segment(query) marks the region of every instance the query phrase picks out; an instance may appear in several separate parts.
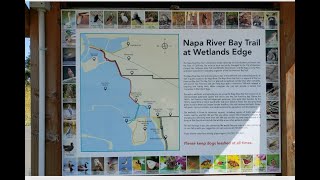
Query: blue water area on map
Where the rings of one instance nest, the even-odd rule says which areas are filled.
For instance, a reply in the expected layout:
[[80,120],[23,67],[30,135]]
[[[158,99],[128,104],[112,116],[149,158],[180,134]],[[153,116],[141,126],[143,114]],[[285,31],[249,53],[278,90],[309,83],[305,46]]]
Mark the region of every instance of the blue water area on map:
[[80,57],[81,61],[86,61],[85,57],[87,54],[89,48],[87,36],[84,34],[80,34],[81,39],[80,46],[81,49],[83,46],[81,44],[84,44],[84,49],[82,53],[82,48],[80,52],[81,53]]
[[98,50],[90,48],[89,51],[89,55],[88,55],[90,59],[92,56],[98,56],[98,62],[100,63],[104,61],[105,61],[105,60],[104,56],[102,52]]
[[103,38],[87,38],[87,35],[85,34],[81,34],[81,39],[85,45],[84,48],[85,48],[82,54],[81,55],[81,61],[85,61],[86,58],[85,57],[87,54],[88,50],[91,52],[92,49],[89,49],[89,45],[93,45],[96,47],[98,47],[108,51],[109,52],[114,52],[119,50],[122,49],[122,43],[125,42],[126,44],[129,38],[127,37],[122,37],[113,39]]
[[109,40],[106,38],[88,38],[89,44],[92,45],[96,46],[97,47],[105,49],[105,48],[107,45]]
[[118,51],[118,50],[122,48],[122,42],[126,42],[128,41],[128,37],[123,37],[119,38],[113,39],[110,40],[108,45],[106,49],[107,51],[112,52]]
[[[149,109],[145,106],[140,105],[135,102],[129,97],[130,88],[130,80],[127,79],[120,76],[117,66],[114,62],[106,62],[95,69],[85,73],[81,67],[80,90],[81,101],[80,108],[80,130],[82,135],[88,135],[92,137],[81,137],[81,151],[86,152],[102,152],[139,151],[160,150],[164,150],[164,146],[160,139],[150,139],[148,138],[157,138],[159,136],[149,129],[155,129],[155,125],[151,122]],[[125,119],[134,121],[136,117],[148,117],[147,129],[148,139],[145,144],[136,146],[132,145],[132,132]],[[103,46],[103,43],[109,40],[105,38],[106,40],[97,42],[90,39],[90,44],[94,46]],[[125,39],[124,37],[121,41],[110,41],[108,46],[119,46]],[[87,60],[92,57],[90,53],[84,53],[81,57],[81,61]],[[95,50],[97,52],[98,59],[102,60],[104,58],[102,52]],[[107,141],[111,141],[113,145],[113,150],[109,149]],[[102,84],[108,82],[107,91]]]

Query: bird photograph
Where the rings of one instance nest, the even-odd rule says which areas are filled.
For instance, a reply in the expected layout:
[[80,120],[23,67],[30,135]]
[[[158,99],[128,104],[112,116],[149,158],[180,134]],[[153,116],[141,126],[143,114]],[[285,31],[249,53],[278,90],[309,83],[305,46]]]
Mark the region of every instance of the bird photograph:
[[126,173],[130,170],[131,172],[132,168],[132,158],[130,157],[119,157],[119,162],[118,160],[119,164],[118,165],[119,171],[123,171],[121,172]]
[[108,26],[116,24],[116,19],[115,14],[116,16],[115,12],[109,11],[105,11],[104,14],[105,20],[104,24],[106,25],[110,25]]
[[94,22],[100,22],[98,21],[102,22],[102,21],[98,14],[97,13],[94,17]]
[[93,28],[103,28],[103,11],[90,11],[90,27]]
[[75,65],[75,48],[63,48],[63,65]]
[[66,137],[70,137],[71,135],[71,127],[72,127],[70,123],[66,131],[65,135]]
[[76,37],[75,30],[73,29],[68,29],[64,31],[64,37],[63,42],[65,46],[73,46],[75,45]]
[[74,170],[74,165],[72,161],[70,160],[69,160],[65,163],[64,164],[63,171],[65,172],[72,173]]
[[81,12],[77,13],[77,17],[76,22],[78,28],[87,28],[89,25],[89,12],[85,11],[87,12]]
[[115,157],[110,157],[106,159],[107,163],[106,161],[107,171],[114,172],[112,171],[117,171],[118,165],[117,167],[118,163],[118,159]]
[[74,74],[72,70],[70,69],[72,68],[68,68],[67,73],[69,78],[73,78],[74,76]]
[[103,160],[103,158],[94,158],[93,160],[92,167],[92,171],[104,171]]
[[278,36],[277,30],[267,30],[266,33],[266,47],[277,47],[278,43],[278,39],[277,34]]
[[75,123],[73,123],[69,121],[68,122],[66,121],[62,124],[64,125],[63,130],[65,136],[63,137],[66,139],[70,139],[74,138],[76,131],[76,127]]
[[130,13],[132,12],[128,11],[119,11],[118,14],[119,12],[118,21],[119,23],[117,24],[122,25],[130,25],[131,21]]
[[62,16],[63,16],[64,24],[64,28],[71,28],[75,25],[75,21],[74,16],[75,18],[75,12],[73,11],[63,11]]
[[75,83],[76,81],[76,70],[75,66],[63,66],[63,83]]
[[144,15],[143,17],[143,11],[137,11],[133,13],[132,20],[132,25],[143,25],[144,17],[143,19]]
[[88,165],[90,164],[87,162],[86,161],[83,165],[79,160],[78,167],[78,171],[80,172],[84,172],[84,174],[88,174],[88,172],[87,172],[89,169]]
[[73,115],[73,111],[71,107],[71,104],[68,104],[68,111],[71,117]]
[[121,167],[121,171],[126,172],[128,172],[129,171],[127,167],[123,167],[122,169]]
[[65,99],[69,98],[72,102],[72,98],[75,98],[75,84],[64,84],[63,86],[63,90],[64,98],[67,98]]
[[128,163],[128,158],[127,158],[120,164],[125,165],[129,164]]
[[74,145],[72,141],[70,144],[71,145],[63,145],[63,147],[64,151],[69,153],[74,149]]
[[67,12],[68,16],[68,22],[65,23],[65,26],[69,28],[71,28],[71,22],[72,24],[71,19],[71,12],[69,12],[71,11]]
[[[63,112],[64,120],[75,120],[76,116],[76,104],[72,103],[71,104],[69,103],[64,103],[63,106]],[[65,124],[67,125],[72,122],[70,121],[64,121],[68,124]],[[64,126],[66,127],[68,126]]]

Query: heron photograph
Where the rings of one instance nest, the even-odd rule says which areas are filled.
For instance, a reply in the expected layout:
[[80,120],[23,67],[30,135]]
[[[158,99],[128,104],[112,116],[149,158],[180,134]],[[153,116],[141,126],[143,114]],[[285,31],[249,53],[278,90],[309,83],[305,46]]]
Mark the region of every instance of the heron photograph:
[[76,119],[76,103],[64,103],[63,106],[63,116],[65,121],[69,121],[71,120],[75,121]]
[[118,11],[118,28],[126,29],[131,28],[131,11]]
[[75,28],[76,23],[75,19],[76,21],[75,15],[75,11],[63,11],[62,14],[62,24],[64,29],[71,29]]
[[70,121],[72,122],[66,121],[64,121],[63,126],[64,139],[65,138],[71,139],[75,138],[76,132],[76,125],[75,121]]

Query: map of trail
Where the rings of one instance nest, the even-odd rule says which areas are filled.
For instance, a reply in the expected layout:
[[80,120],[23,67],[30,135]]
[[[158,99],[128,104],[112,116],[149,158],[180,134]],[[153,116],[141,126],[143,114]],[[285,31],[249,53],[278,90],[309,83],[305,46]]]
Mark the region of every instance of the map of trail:
[[179,150],[179,71],[178,67],[179,63],[179,38],[177,34],[159,34],[91,33],[80,33],[80,62],[76,64],[80,67],[80,86],[78,86],[80,93],[80,143],[82,152],[118,152]]

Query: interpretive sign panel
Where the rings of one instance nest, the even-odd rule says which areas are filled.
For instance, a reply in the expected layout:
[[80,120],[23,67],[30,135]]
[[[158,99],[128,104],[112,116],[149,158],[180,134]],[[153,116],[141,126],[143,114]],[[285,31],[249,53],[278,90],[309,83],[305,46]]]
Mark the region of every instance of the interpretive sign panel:
[[62,10],[62,83],[63,169],[63,175],[85,175],[202,174],[265,173],[281,173],[280,140],[280,93],[279,40],[278,11],[208,11],[104,10]]

